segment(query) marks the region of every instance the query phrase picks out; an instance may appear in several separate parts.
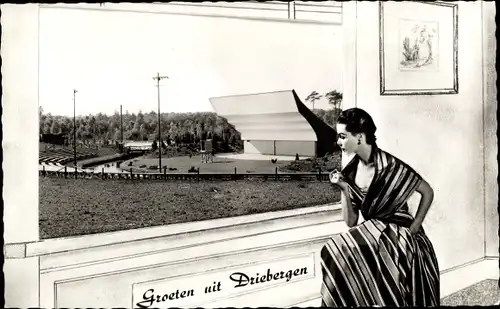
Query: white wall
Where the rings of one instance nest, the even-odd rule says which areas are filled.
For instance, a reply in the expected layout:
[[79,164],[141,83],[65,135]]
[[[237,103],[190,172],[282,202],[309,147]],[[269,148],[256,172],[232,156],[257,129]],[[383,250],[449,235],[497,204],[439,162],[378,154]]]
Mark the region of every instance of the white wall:
[[7,307],[38,307],[39,263],[37,257],[26,257],[26,245],[39,240],[38,217],[38,174],[37,170],[38,142],[38,77],[37,73],[38,59],[38,4],[26,4],[24,5],[2,5],[2,46],[1,55],[3,60],[2,69],[2,78],[3,94],[2,99],[3,159],[2,166],[4,174],[3,192],[4,254],[13,258],[6,258],[3,267],[5,278],[5,299]]
[[274,143],[273,141],[265,140],[251,140],[249,141],[245,140],[244,143],[244,151],[245,153],[254,154],[273,154],[274,152]]
[[316,141],[288,141],[278,140],[274,141],[262,140],[252,140],[248,141],[244,140],[244,152],[251,154],[280,155],[295,156],[298,152],[299,156],[315,156],[316,145]]
[[226,118],[229,123],[235,126],[236,130],[240,131],[242,140],[303,140],[314,141],[317,139],[316,134],[311,126],[303,116],[298,112],[293,113],[281,113],[265,114],[243,115],[229,115],[229,116],[218,114]]
[[[292,306],[311,301],[319,305],[321,278],[319,250],[331,234],[346,231],[346,226],[341,220],[340,206],[321,206],[293,210],[166,226],[49,240],[28,247],[28,254],[40,257],[40,276],[41,284],[40,307],[114,307],[131,308],[134,292],[139,299],[148,288],[154,288],[156,293],[161,294],[192,288],[196,289],[195,297],[160,303],[153,306],[194,307],[198,306],[209,307],[255,307],[266,306],[281,307]],[[264,274],[269,266],[272,272],[287,271],[290,264],[296,257],[300,257],[295,266],[308,268],[307,276],[288,282],[281,280],[235,289],[229,279],[229,273],[240,272],[253,276]],[[222,291],[212,295],[203,295],[203,288],[212,284],[214,280],[222,282]],[[12,300],[11,306],[18,304]]]
[[[409,96],[380,96],[379,75],[379,51],[378,2],[358,2],[357,9],[357,72],[356,76],[357,106],[366,110],[372,115],[378,128],[377,135],[379,146],[410,164],[431,184],[435,192],[435,199],[428,213],[424,226],[435,248],[441,270],[446,269],[484,257],[485,243],[485,214],[483,141],[483,108],[481,14],[481,2],[459,2],[459,59],[459,95]],[[486,124],[489,131],[494,129],[491,121]]]
[[276,155],[288,155],[295,156],[298,152],[299,156],[310,156],[316,156],[316,141],[282,141],[278,140],[276,143]]
[[497,132],[497,121],[496,117],[497,101],[497,94],[496,83],[497,75],[495,66],[496,54],[496,38],[495,33],[496,29],[495,18],[495,2],[483,2],[483,30],[484,80],[484,96],[485,151],[485,155],[486,211],[486,255],[499,257],[499,237],[498,233],[499,225],[499,216],[497,207],[498,203],[498,184],[497,180],[498,170],[498,165],[497,156],[498,152],[496,132]]

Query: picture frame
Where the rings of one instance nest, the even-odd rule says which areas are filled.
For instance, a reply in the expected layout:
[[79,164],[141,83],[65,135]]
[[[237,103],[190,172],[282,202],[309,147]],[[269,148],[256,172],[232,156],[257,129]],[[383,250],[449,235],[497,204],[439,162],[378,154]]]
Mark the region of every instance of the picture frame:
[[419,95],[458,94],[459,89],[458,76],[458,4],[439,1],[433,2],[415,1],[409,2],[379,1],[380,65],[380,95]]

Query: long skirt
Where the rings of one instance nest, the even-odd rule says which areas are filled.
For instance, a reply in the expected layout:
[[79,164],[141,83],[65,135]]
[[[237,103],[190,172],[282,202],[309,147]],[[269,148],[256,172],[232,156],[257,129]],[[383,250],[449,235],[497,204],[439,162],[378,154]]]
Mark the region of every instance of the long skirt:
[[322,306],[334,307],[347,306],[439,306],[440,301],[439,284],[439,268],[432,244],[422,229],[415,235],[411,234],[409,228],[393,223],[385,223],[376,219],[371,219],[351,228],[348,232],[334,235],[321,250],[321,259],[323,279],[321,290],[322,298]]

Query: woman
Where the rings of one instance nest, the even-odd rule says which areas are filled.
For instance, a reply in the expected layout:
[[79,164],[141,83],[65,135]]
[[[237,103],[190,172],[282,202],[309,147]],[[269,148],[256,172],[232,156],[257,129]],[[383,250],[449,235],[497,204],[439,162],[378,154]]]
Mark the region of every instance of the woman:
[[[334,235],[321,250],[321,261],[323,273],[322,296],[322,306],[438,306],[440,301],[439,292],[439,272],[437,260],[432,246],[421,225],[433,199],[433,190],[425,180],[404,162],[377,147],[375,133],[376,127],[370,115],[360,108],[344,110],[339,117],[337,127],[338,143],[344,152],[355,153],[354,157],[340,173],[335,171],[330,174],[330,181],[341,189],[342,195],[343,218],[350,228],[346,233]],[[407,199],[416,191],[422,196],[414,219],[408,210]],[[360,214],[365,221],[358,225]]]

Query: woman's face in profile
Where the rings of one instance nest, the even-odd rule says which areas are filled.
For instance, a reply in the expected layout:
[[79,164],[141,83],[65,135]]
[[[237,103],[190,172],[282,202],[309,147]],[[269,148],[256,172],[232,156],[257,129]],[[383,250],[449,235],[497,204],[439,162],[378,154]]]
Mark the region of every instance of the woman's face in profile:
[[350,132],[346,131],[346,125],[344,124],[338,124],[336,125],[337,131],[337,143],[344,153],[345,152],[350,153],[354,153],[356,150],[358,146],[358,139],[353,135]]

